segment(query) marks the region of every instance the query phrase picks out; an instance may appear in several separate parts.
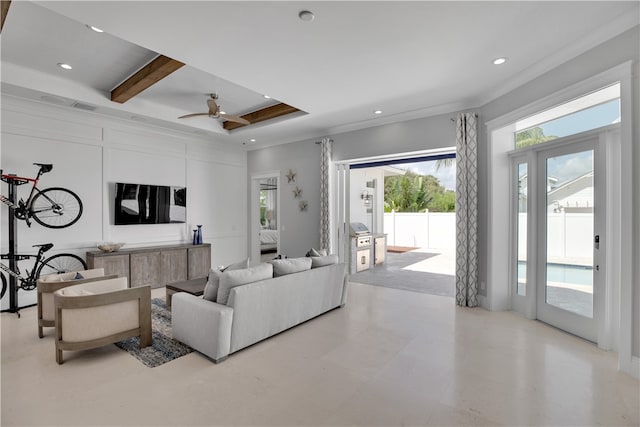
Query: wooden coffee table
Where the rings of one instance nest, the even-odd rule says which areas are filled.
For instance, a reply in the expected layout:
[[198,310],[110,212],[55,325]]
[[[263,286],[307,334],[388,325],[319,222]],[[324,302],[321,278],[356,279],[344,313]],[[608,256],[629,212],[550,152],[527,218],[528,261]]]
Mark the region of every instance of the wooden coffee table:
[[207,278],[200,278],[179,282],[173,283],[166,286],[166,305],[169,310],[171,306],[172,295],[179,292],[186,292],[195,296],[203,295],[204,289],[207,282]]

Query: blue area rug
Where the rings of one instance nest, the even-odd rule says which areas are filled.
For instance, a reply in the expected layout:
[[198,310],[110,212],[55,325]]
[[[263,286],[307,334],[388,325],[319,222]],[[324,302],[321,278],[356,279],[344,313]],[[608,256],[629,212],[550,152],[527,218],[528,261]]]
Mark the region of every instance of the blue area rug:
[[133,337],[114,344],[139,360],[148,367],[156,367],[187,354],[193,352],[193,349],[172,338],[171,317],[171,312],[167,309],[164,298],[152,298],[151,303],[152,331],[153,345],[140,349],[139,343],[139,337]]

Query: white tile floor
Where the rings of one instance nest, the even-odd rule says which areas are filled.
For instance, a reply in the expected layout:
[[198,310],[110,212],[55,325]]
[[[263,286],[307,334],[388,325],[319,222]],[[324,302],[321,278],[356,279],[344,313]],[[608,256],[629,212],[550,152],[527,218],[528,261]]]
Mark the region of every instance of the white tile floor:
[[[512,313],[456,308],[453,299],[373,286],[351,284],[348,305],[242,351],[217,365],[195,353],[156,368],[149,368],[113,345],[91,351],[65,354],[65,364],[56,365],[51,329],[43,340],[37,338],[35,307],[23,310],[21,320],[12,314],[2,313],[1,425],[18,425],[338,425],[639,425],[639,381],[616,371],[617,355],[599,350],[591,344],[540,323],[527,320]],[[164,289],[157,289],[153,296],[163,296]]]

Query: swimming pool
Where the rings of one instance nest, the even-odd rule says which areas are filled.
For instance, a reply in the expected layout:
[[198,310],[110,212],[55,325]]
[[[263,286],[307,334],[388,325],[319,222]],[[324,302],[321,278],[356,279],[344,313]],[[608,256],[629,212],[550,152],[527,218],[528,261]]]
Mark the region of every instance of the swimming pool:
[[[593,267],[567,264],[549,263],[547,265],[547,281],[552,282],[567,283],[593,286]],[[518,279],[526,281],[526,263],[522,261],[518,261]]]

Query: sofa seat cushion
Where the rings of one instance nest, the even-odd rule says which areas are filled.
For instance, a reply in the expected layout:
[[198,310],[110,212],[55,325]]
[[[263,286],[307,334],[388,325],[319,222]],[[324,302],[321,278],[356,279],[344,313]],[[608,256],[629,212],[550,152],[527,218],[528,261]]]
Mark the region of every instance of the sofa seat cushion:
[[273,277],[277,277],[289,274],[297,273],[311,269],[312,262],[311,258],[301,257],[303,258],[275,259],[268,262],[273,265]]
[[339,261],[338,255],[328,255],[326,256],[315,256],[310,258],[312,262],[311,268],[314,268],[337,264]]
[[230,290],[234,287],[263,280],[270,279],[273,277],[273,265],[269,263],[263,263],[256,266],[244,269],[227,271],[224,271],[220,278],[218,292],[216,300],[217,304],[227,304]]

